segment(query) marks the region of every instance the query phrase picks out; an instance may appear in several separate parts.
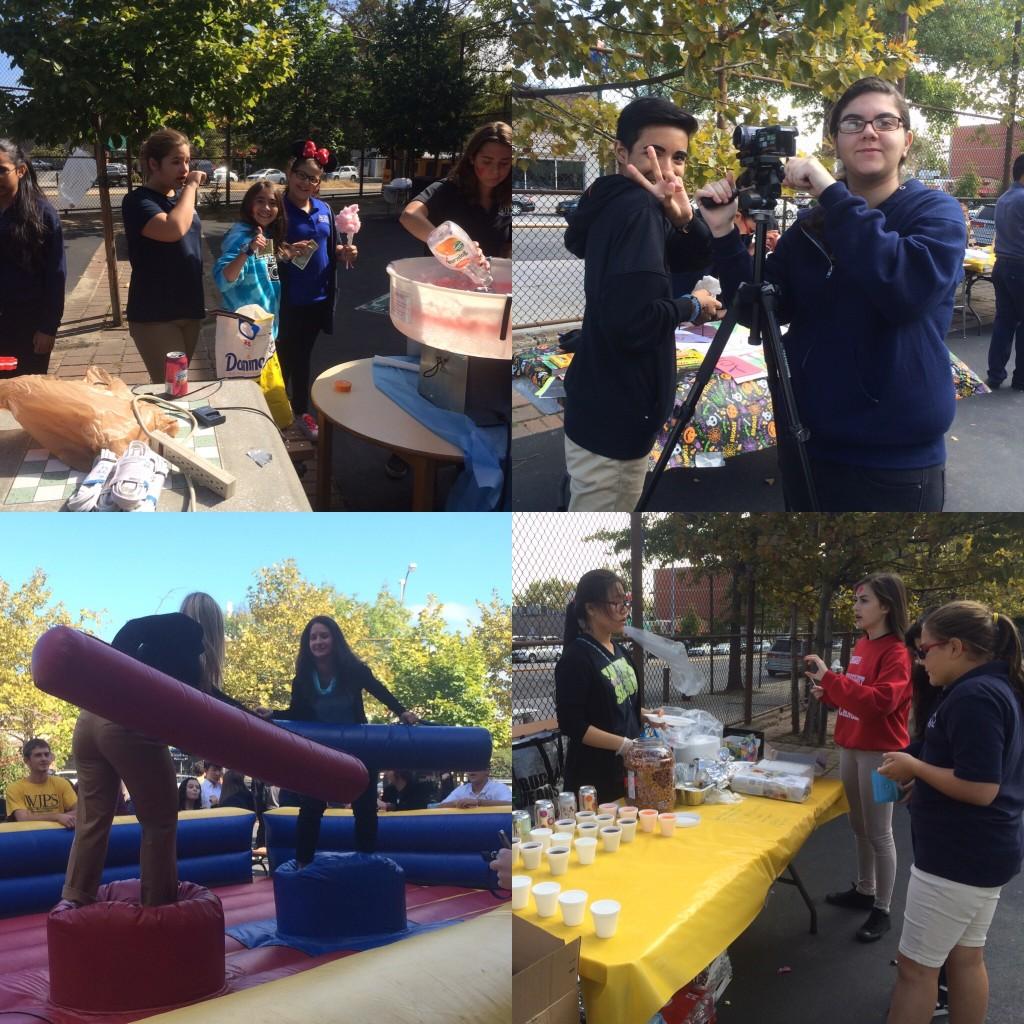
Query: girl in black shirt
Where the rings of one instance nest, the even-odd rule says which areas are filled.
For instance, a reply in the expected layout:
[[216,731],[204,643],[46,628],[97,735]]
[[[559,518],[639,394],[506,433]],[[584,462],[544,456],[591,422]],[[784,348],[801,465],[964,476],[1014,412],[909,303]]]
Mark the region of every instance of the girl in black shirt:
[[635,673],[624,649],[612,639],[628,619],[630,605],[621,580],[609,570],[594,570],[583,575],[567,608],[563,652],[556,666],[556,709],[560,731],[569,738],[564,775],[565,790],[576,791],[580,785],[595,785],[600,802],[615,800],[624,795],[624,769],[621,759],[641,733],[640,716],[642,712]]

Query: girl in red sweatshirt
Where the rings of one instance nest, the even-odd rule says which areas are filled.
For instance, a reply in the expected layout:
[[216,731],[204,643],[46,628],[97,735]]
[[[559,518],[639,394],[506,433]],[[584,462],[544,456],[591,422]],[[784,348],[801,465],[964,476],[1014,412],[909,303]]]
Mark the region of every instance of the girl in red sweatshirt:
[[873,942],[890,929],[889,907],[896,874],[896,852],[892,832],[892,803],[875,803],[870,773],[880,766],[884,752],[901,749],[909,744],[908,717],[912,693],[909,655],[903,639],[907,626],[907,601],[903,582],[897,575],[881,573],[869,576],[855,587],[854,623],[865,632],[854,647],[846,674],[831,672],[817,655],[806,656],[807,674],[815,683],[811,693],[830,707],[838,708],[834,737],[840,749],[840,773],[849,806],[849,817],[857,845],[858,882],[848,890],[828,894],[825,901],[838,906],[871,911],[868,918],[855,935],[862,942]]

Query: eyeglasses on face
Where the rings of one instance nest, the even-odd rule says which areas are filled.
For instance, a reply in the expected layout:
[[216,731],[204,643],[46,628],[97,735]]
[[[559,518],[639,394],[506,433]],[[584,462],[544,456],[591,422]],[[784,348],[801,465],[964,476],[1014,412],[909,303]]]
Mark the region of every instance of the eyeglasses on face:
[[607,606],[617,610],[629,610],[631,607],[631,600],[627,599],[617,601],[608,601],[602,602]]
[[291,171],[294,175],[314,186],[320,184],[321,179],[318,177],[311,176],[300,170],[295,170]]
[[894,131],[903,124],[903,120],[899,116],[890,114],[880,114],[869,121],[857,116],[850,115],[841,119],[838,126],[840,132],[846,134],[857,134],[863,131],[867,124],[871,124],[876,132],[883,132]]
[[915,655],[920,660],[924,660],[928,652],[932,649],[949,643],[948,639],[925,644],[918,644],[915,648]]

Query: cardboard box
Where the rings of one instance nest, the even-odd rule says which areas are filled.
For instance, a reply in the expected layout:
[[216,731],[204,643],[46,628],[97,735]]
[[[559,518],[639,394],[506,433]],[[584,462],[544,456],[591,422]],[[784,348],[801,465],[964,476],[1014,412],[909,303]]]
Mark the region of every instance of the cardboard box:
[[578,1024],[578,962],[581,942],[579,938],[567,944],[519,917],[513,916],[513,1024]]

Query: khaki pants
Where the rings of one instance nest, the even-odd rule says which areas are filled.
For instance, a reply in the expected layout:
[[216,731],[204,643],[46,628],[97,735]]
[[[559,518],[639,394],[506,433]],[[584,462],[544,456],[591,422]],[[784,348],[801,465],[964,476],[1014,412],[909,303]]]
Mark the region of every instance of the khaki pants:
[[165,379],[166,354],[173,351],[184,351],[190,363],[196,348],[202,321],[194,319],[180,319],[171,321],[147,322],[129,322],[129,332],[145,364],[152,383],[163,383]]
[[99,887],[121,780],[128,786],[142,830],[140,860],[142,905],[152,906],[176,902],[178,882],[176,854],[177,796],[176,775],[168,747],[83,710],[79,716],[73,736],[72,753],[79,775],[79,796],[76,827],[62,897],[83,904],[93,903]]
[[641,495],[646,474],[648,460],[647,456],[631,460],[617,460],[595,454],[577,445],[566,436],[564,441],[566,466],[571,479],[571,491],[568,511],[609,511],[632,512]]

